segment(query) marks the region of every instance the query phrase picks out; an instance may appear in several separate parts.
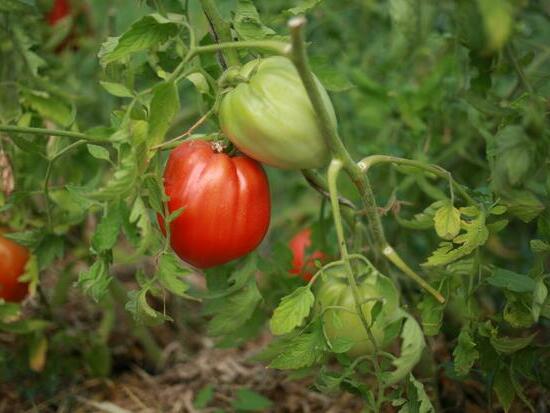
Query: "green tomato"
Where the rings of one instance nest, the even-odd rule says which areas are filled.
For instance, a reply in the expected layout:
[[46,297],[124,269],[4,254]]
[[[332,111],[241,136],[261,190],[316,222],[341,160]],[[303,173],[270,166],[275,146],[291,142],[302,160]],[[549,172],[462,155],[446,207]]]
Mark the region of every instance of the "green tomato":
[[[248,62],[241,69],[238,76],[248,80],[240,83],[222,98],[219,113],[220,128],[239,150],[251,157],[268,165],[286,169],[303,169],[323,167],[329,162],[329,152],[318,124],[316,115],[305,89],[296,69],[289,59],[282,57],[270,57],[265,59]],[[328,109],[332,125],[336,128],[336,117],[329,96],[319,81],[315,78],[323,100]]]
[[[325,276],[320,282],[316,295],[317,311],[321,314],[325,336],[332,345],[339,339],[353,344],[346,352],[351,358],[374,353],[374,345],[366,331],[356,310],[352,289],[347,282],[344,265],[340,265],[325,270]],[[385,348],[394,338],[393,330],[387,327],[396,320],[399,307],[399,294],[393,282],[387,277],[369,268],[362,262],[356,268],[358,276],[358,286],[362,304],[362,310],[366,320],[371,326],[371,330],[379,348]],[[378,300],[368,300],[377,298],[382,299],[383,305],[373,324],[371,311]]]

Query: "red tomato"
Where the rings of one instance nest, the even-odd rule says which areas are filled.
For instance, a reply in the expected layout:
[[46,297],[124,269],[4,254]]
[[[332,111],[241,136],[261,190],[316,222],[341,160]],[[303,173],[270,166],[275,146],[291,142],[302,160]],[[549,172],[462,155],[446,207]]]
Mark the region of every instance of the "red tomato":
[[306,257],[305,256],[306,249],[311,246],[311,229],[307,228],[297,233],[289,242],[289,248],[291,249],[293,256],[291,274],[299,275],[307,281],[310,281],[317,270],[315,264],[315,260],[323,260],[326,256],[320,251],[315,251],[310,255]]
[[[199,268],[206,268],[222,264],[247,254],[258,246],[264,237],[270,223],[270,196],[268,180],[262,167],[258,162],[243,155],[234,157],[215,151],[211,143],[200,141],[189,141],[183,143],[171,152],[164,174],[164,186],[166,195],[170,198],[168,202],[168,211],[173,212],[184,207],[183,212],[171,224],[171,246],[180,258]],[[158,217],[162,228],[162,218]]]
[[6,301],[15,302],[20,302],[28,295],[28,283],[19,282],[18,279],[24,272],[26,263],[29,257],[29,253],[27,249],[12,241],[2,236],[0,231],[0,297]]
[[47,20],[50,26],[54,26],[57,22],[61,20],[70,14],[71,10],[71,6],[69,0],[55,0],[52,8],[47,16]]

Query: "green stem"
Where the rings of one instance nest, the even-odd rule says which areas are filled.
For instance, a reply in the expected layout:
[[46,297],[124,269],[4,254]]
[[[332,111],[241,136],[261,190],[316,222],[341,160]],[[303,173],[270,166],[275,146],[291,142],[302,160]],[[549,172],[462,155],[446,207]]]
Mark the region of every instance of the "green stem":
[[420,161],[413,160],[384,155],[372,155],[361,160],[358,165],[364,173],[367,173],[372,166],[383,163],[387,163],[410,166],[424,170],[449,181],[451,188],[458,192],[470,205],[477,205],[477,203],[467,192],[464,188],[453,179],[451,173],[438,165],[430,164],[426,164]]
[[[300,16],[291,19],[288,23],[291,35],[291,47],[288,51],[287,55],[293,62],[299,74],[317,116],[318,124],[327,145],[331,152],[333,158],[342,162],[342,167],[352,181],[359,193],[366,210],[369,228],[375,244],[375,251],[387,258],[401,269],[406,274],[418,282],[419,276],[403,262],[386,240],[382,223],[373,191],[367,176],[353,160],[343,144],[331,119],[329,111],[323,100],[317,83],[309,66],[302,30],[306,22],[304,17]],[[442,298],[439,293],[435,294],[433,288],[426,288],[427,283],[423,281],[419,284],[438,299]],[[389,248],[393,252],[389,255],[383,253]]]
[[[222,17],[213,0],[201,0],[201,6],[209,22],[213,32],[215,42],[232,42],[232,38],[230,25]],[[228,67],[237,66],[241,63],[240,62],[238,54],[234,49],[227,49],[222,52],[223,58]]]
[[6,132],[25,133],[41,135],[52,136],[58,136],[71,138],[76,139],[82,139],[86,140],[90,142],[95,140],[82,133],[78,132],[59,130],[49,129],[45,128],[25,127],[16,126],[8,125],[0,125],[0,132]]
[[[360,319],[369,339],[372,343],[375,351],[375,356],[378,352],[378,344],[376,339],[373,334],[362,308],[363,303],[351,264],[350,256],[347,249],[340,210],[340,205],[338,199],[337,178],[339,173],[343,166],[342,161],[333,158],[328,169],[328,184],[334,221],[338,240],[338,244],[342,260],[346,271],[347,279],[353,295],[356,312]],[[376,376],[380,378],[381,369],[377,359],[375,357],[374,364]],[[383,386],[379,385],[379,389]],[[383,395],[383,387],[382,389],[382,397]]]

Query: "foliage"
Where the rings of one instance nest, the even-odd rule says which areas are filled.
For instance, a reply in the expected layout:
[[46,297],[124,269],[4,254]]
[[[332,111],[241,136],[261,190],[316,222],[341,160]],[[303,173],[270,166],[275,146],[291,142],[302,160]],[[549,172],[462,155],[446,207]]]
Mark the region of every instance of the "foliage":
[[[177,316],[166,311],[166,300],[201,299],[207,332],[222,346],[237,346],[263,333],[267,324],[277,336],[258,358],[271,367],[315,376],[316,387],[325,393],[342,390],[358,395],[374,411],[389,403],[403,411],[432,411],[442,401],[423,387],[424,364],[462,386],[467,379],[481,381],[489,409],[497,402],[506,412],[515,404],[534,412],[531,387],[542,394],[548,389],[550,302],[548,291],[550,267],[550,131],[548,113],[550,94],[550,13],[547,2],[496,0],[431,1],[409,0],[331,2],[327,1],[256,0],[210,1],[95,1],[73,0],[71,15],[52,27],[44,20],[52,2],[39,0],[11,0],[0,4],[0,225],[14,229],[9,237],[32,250],[33,260],[24,277],[34,283],[50,276],[56,281],[24,304],[0,303],[0,331],[17,340],[17,352],[10,352],[0,340],[0,380],[26,380],[34,369],[42,379],[23,391],[32,401],[51,393],[78,372],[107,377],[112,363],[109,336],[114,328],[115,304],[124,305],[133,317],[129,322],[154,366],[160,362],[160,350],[145,325],[171,322]],[[347,149],[331,150],[351,179],[334,179],[339,188],[328,188],[321,174],[268,169],[274,211],[270,232],[261,249],[240,260],[206,271],[207,290],[198,289],[186,278],[193,272],[176,258],[157,225],[157,213],[169,220],[176,218],[166,213],[162,174],[168,151],[184,139],[223,139],[216,117],[227,67],[276,54],[287,54],[304,80],[296,50],[297,32],[286,28],[289,17],[305,13],[310,21],[305,30],[310,68],[331,95],[338,121],[338,132],[328,125],[323,138],[340,136]],[[359,254],[372,270],[390,277],[399,287],[405,309],[389,328],[395,346],[357,359],[344,354],[349,344],[328,342],[316,306],[316,290],[325,268],[307,285],[288,274],[292,256],[283,241],[305,226],[313,227],[311,251],[320,250],[344,264]],[[58,320],[69,293],[86,295],[82,306],[98,317],[90,328],[76,330]],[[233,405],[242,410],[266,409],[270,401],[244,388]],[[437,336],[450,346],[450,366],[435,365],[430,336]],[[134,289],[128,292],[117,279],[117,264],[134,267]],[[350,286],[364,274],[351,264],[345,273]],[[403,275],[418,280],[417,272],[426,282],[423,290]],[[322,117],[312,98],[314,113],[322,126]],[[325,198],[329,191],[335,203],[329,206]],[[223,42],[240,42],[238,49]],[[370,316],[380,311],[374,304]]]

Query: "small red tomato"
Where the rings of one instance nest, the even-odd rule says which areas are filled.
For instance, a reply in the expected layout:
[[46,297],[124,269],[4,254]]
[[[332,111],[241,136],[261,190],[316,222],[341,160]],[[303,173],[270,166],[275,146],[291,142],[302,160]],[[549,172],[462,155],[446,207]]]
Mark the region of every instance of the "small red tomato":
[[[169,199],[167,208],[171,213],[183,207],[183,211],[170,225],[171,246],[180,258],[198,268],[206,268],[222,264],[247,254],[258,246],[266,234],[270,220],[270,196],[268,180],[262,167],[257,161],[243,155],[233,157],[215,150],[211,143],[200,141],[189,141],[183,143],[171,152],[164,173],[164,190]],[[163,229],[162,219],[159,215],[159,221]]]
[[47,16],[47,20],[50,26],[54,26],[57,22],[61,20],[70,14],[71,10],[71,6],[69,0],[55,0],[52,8]]
[[307,228],[297,233],[289,242],[289,248],[291,249],[293,256],[291,274],[299,275],[307,281],[310,281],[317,270],[315,264],[315,260],[322,260],[327,256],[320,251],[316,250],[311,254],[306,257],[305,256],[306,249],[311,246],[311,229]]
[[0,231],[0,298],[10,302],[20,302],[28,295],[28,283],[20,282],[18,279],[24,272],[27,261],[29,257],[29,253],[27,249],[20,245],[2,236]]

